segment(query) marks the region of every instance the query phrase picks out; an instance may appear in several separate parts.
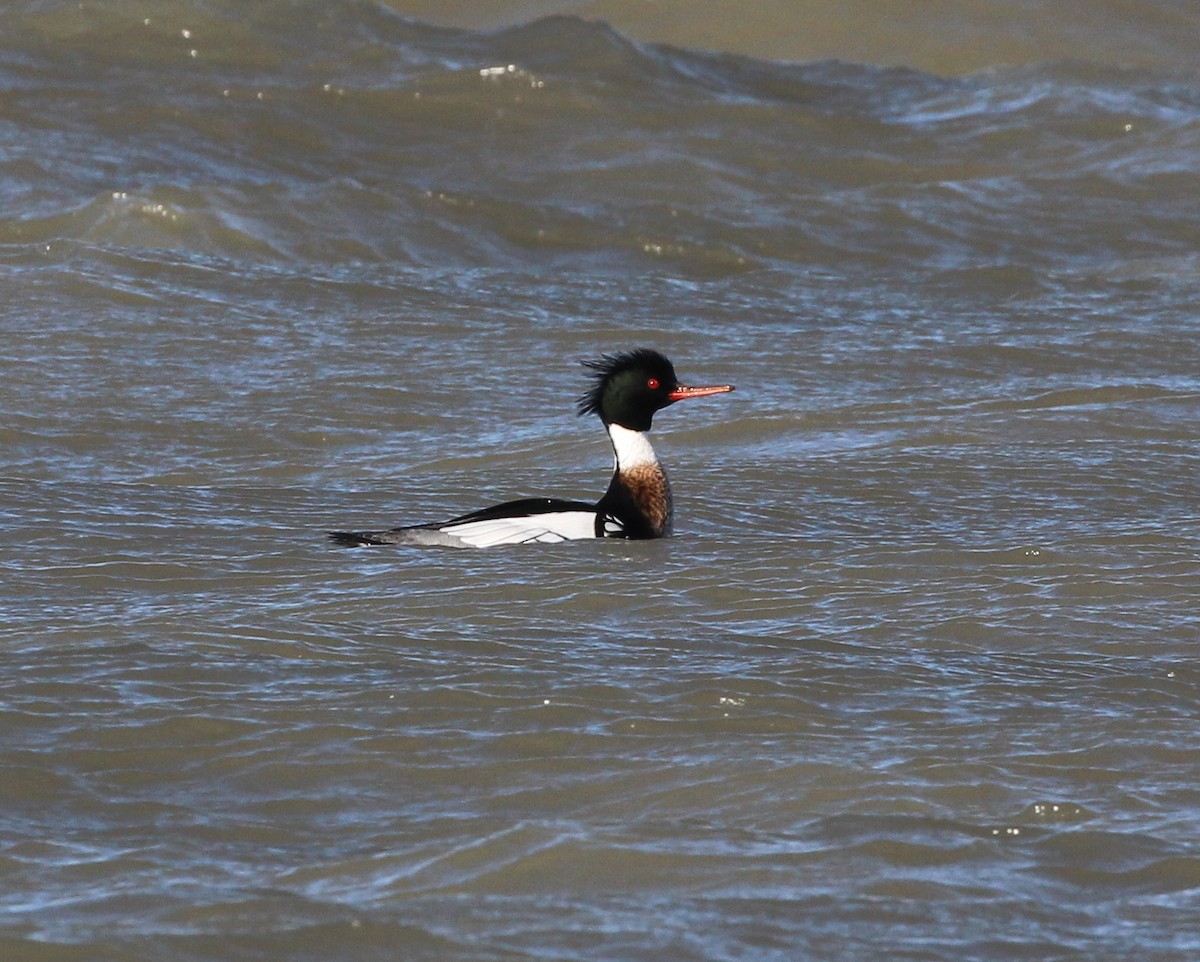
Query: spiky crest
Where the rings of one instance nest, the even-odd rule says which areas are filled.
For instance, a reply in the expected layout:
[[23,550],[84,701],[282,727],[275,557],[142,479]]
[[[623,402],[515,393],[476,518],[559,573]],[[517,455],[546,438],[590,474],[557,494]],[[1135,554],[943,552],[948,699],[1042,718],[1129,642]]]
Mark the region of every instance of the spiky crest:
[[663,383],[672,385],[677,381],[672,362],[659,352],[649,348],[638,348],[628,351],[623,351],[602,355],[599,359],[582,361],[582,365],[589,370],[593,383],[589,390],[579,397],[577,404],[577,414],[600,413],[605,388],[614,376],[628,370],[640,368],[652,371],[660,371],[667,375]]

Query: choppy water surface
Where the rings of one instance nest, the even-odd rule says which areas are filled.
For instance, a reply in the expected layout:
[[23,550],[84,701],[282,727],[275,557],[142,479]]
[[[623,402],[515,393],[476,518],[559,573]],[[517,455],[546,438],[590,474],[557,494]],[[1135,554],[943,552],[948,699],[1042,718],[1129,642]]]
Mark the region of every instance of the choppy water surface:
[[[368,3],[138,4],[28,4],[0,13],[0,268],[4,348],[0,369],[0,956],[18,960],[431,959],[1193,960],[1200,949],[1199,513],[1200,79],[1194,69],[1047,61],[953,77],[837,62],[794,64],[640,44],[601,24],[557,17],[491,33],[426,27]],[[676,485],[677,534],[672,540],[472,551],[331,548],[324,530],[434,520],[510,497],[600,495],[611,459],[598,422],[573,417],[582,357],[644,344],[667,351],[685,380],[736,382],[738,393],[664,411],[654,437]]]

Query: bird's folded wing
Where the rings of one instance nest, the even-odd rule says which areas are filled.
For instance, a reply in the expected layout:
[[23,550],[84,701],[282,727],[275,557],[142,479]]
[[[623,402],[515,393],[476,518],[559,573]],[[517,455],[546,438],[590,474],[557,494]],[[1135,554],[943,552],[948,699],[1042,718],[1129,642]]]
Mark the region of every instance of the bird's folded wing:
[[592,509],[546,512],[518,516],[496,517],[473,520],[469,518],[437,526],[434,530],[451,538],[457,539],[467,546],[486,547],[503,544],[532,543],[549,543],[596,537],[596,511]]

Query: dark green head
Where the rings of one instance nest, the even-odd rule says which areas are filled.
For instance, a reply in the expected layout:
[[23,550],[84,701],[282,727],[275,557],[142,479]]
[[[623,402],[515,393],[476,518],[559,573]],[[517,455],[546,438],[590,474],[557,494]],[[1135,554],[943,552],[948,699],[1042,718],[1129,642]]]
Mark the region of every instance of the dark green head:
[[732,391],[734,386],[686,387],[679,384],[672,363],[661,353],[646,347],[629,351],[605,355],[597,360],[583,362],[592,373],[594,384],[578,401],[578,414],[597,413],[606,425],[615,424],[632,430],[645,431],[650,429],[653,416],[657,411],[681,399]]

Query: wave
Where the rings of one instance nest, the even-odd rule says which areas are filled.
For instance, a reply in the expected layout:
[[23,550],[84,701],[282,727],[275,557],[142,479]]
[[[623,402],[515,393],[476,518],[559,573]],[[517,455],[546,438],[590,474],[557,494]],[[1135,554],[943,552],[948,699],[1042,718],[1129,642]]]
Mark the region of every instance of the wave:
[[993,70],[961,78],[835,61],[793,64],[637,42],[606,25],[559,16],[487,33],[417,24],[371,3],[227,5],[175,2],[154,10],[116,2],[91,26],[66,7],[0,14],[0,79],[8,90],[0,119],[12,132],[0,172],[0,244],[36,249],[63,239],[98,246],[167,248],[217,256],[301,263],[393,263],[424,268],[486,265],[537,269],[656,270],[710,278],[764,269],[971,270],[1032,266],[1109,273],[1125,262],[1170,264],[1189,241],[1200,200],[1200,86],[1179,73],[1066,63]]

